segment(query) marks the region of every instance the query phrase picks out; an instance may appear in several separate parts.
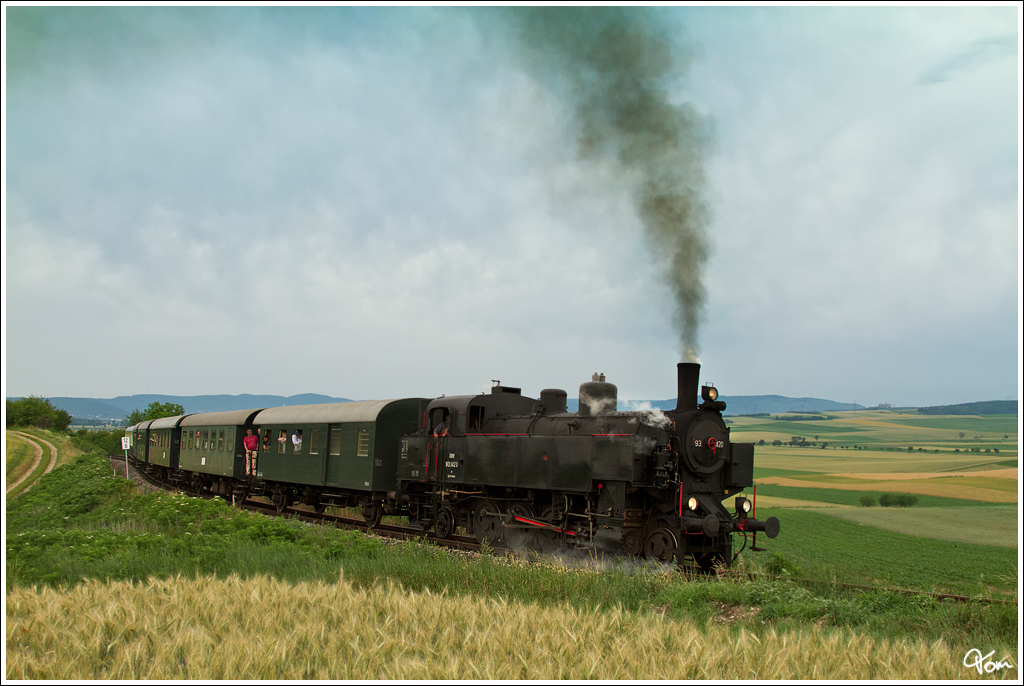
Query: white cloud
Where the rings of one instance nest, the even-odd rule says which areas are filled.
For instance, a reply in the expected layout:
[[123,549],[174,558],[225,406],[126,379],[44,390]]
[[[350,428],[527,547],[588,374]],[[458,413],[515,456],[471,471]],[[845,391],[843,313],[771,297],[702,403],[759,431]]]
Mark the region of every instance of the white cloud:
[[[670,301],[627,196],[607,164],[576,161],[568,109],[509,60],[503,47],[461,14],[448,11],[288,13],[222,12],[198,28],[182,12],[167,26],[140,9],[154,46],[71,43],[96,59],[64,60],[53,43],[34,64],[48,79],[13,78],[8,87],[7,330],[10,392],[97,396],[147,391],[174,393],[319,392],[355,397],[470,392],[494,377],[533,393],[550,386],[574,387],[596,371],[607,372],[623,398],[671,398],[678,354]],[[702,43],[686,90],[715,123],[716,144],[708,167],[714,226],[701,357],[724,394],[782,393],[876,402],[862,383],[869,365],[890,371],[876,386],[918,387],[936,402],[950,401],[923,363],[947,364],[955,347],[971,346],[970,336],[945,333],[977,318],[992,324],[995,337],[1011,336],[1019,179],[1016,70],[1003,13],[935,8],[924,13],[831,10],[681,11]],[[1002,393],[1009,349],[988,346],[997,363],[968,362],[989,397]],[[149,360],[188,359],[189,373],[176,376],[148,368]],[[904,377],[888,351],[913,358]]]

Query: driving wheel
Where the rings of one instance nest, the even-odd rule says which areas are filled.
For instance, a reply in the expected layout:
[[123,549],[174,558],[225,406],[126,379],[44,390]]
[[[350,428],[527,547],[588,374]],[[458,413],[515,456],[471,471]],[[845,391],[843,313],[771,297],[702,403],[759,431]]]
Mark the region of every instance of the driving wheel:
[[475,537],[481,544],[486,541],[492,544],[497,543],[500,538],[502,529],[503,528],[499,509],[497,505],[490,501],[486,501],[479,506],[476,511],[473,518],[473,528]]

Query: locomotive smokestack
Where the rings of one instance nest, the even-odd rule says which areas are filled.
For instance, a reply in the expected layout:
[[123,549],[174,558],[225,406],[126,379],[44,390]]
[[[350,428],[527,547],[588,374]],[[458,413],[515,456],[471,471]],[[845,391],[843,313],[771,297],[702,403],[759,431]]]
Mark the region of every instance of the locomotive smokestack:
[[698,406],[698,390],[700,365],[691,361],[677,364],[677,412],[690,411],[696,410]]

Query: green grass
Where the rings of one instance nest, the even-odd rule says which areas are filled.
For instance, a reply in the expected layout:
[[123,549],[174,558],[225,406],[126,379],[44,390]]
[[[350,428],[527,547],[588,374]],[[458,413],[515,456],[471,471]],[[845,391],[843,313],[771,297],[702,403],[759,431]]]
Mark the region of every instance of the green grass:
[[755,466],[753,472],[755,482],[759,479],[775,476],[791,478],[808,474],[814,474],[814,472],[809,472],[784,469],[759,467]]
[[[367,587],[393,582],[407,589],[592,610],[617,607],[630,612],[662,611],[673,617],[691,617],[706,626],[724,606],[749,605],[761,610],[742,625],[756,636],[768,631],[802,631],[810,623],[847,627],[881,637],[942,639],[965,650],[976,645],[1016,647],[1016,606],[954,605],[923,597],[909,597],[883,590],[857,591],[834,587],[832,579],[974,593],[1016,588],[1015,551],[994,547],[951,543],[898,534],[832,517],[794,510],[775,510],[783,529],[776,540],[759,540],[771,553],[744,552],[736,567],[744,570],[818,579],[808,586],[785,579],[694,581],[661,566],[637,567],[619,560],[590,560],[581,555],[569,568],[562,564],[511,564],[494,556],[470,557],[414,543],[394,544],[362,534],[238,511],[219,499],[204,500],[177,494],[134,495],[128,481],[112,475],[106,458],[85,455],[43,477],[34,489],[7,505],[6,587],[73,587],[88,579],[127,580],[268,575],[292,583],[311,581],[335,582],[341,569],[346,580]],[[767,509],[757,512],[763,518],[774,513]]]
[[787,442],[791,436],[804,436],[808,441],[827,442],[832,446],[873,446],[882,448],[926,445],[946,451],[993,450],[1016,453],[1017,443],[1017,415],[983,416],[926,416],[913,413],[868,411],[837,413],[836,419],[825,421],[795,421],[782,419],[768,420],[756,417],[734,418],[731,427],[733,440],[773,440],[777,438]]
[[850,434],[860,440],[860,435],[871,431],[872,429],[831,422],[815,421],[799,422],[795,421],[775,420],[775,421],[738,425],[733,428],[733,440],[742,440],[742,434],[759,432],[764,433],[780,433],[790,436],[794,435],[806,437],[808,441],[815,440],[812,436],[830,436]]
[[908,426],[939,430],[964,431],[968,437],[983,433],[991,433],[1008,435],[1012,437],[1017,434],[1017,415],[961,416],[952,415],[934,416],[918,416],[902,415],[891,420],[897,423]]
[[892,531],[930,538],[998,546],[1015,547],[1018,543],[1018,510],[1016,506],[999,505],[986,507],[868,507],[819,509],[817,512],[859,523]]
[[[809,488],[771,484],[758,484],[756,494],[767,496],[854,506],[860,507],[860,500],[863,495],[870,495],[877,502],[880,495],[894,492],[882,490],[876,491]],[[937,496],[914,494],[918,497],[917,507],[947,507],[960,508],[964,507],[995,508],[1005,507],[1006,503],[967,500]]]
[[797,561],[807,573],[825,577],[832,575],[852,581],[875,582],[900,587],[938,590],[969,595],[987,592],[989,587],[1006,591],[1016,590],[1017,581],[1017,550],[1012,548],[930,539],[867,526],[815,511],[759,508],[758,517],[777,516],[781,523],[781,533],[767,545],[771,550],[781,552]]

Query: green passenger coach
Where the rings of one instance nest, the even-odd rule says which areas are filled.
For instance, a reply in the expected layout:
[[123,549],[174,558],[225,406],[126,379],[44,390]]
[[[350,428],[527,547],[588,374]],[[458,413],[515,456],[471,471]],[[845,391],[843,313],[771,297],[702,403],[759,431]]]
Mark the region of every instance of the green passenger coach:
[[251,423],[259,430],[260,442],[257,475],[266,487],[273,502],[281,509],[296,501],[322,509],[329,504],[340,506],[363,505],[367,516],[374,517],[377,513],[370,506],[383,500],[397,489],[396,474],[400,436],[416,431],[426,399],[402,399],[269,408],[258,413]]
[[186,415],[180,415],[171,417],[160,418],[152,421],[149,426],[148,450],[149,464],[159,466],[173,471],[178,469],[179,451],[179,446],[181,435],[180,423]]
[[246,480],[245,455],[242,443],[246,429],[252,427],[252,418],[260,409],[238,410],[189,415],[180,421],[181,438],[180,453],[180,470],[192,474],[192,480],[200,479],[203,486],[215,494],[226,495],[232,493],[237,482]]

